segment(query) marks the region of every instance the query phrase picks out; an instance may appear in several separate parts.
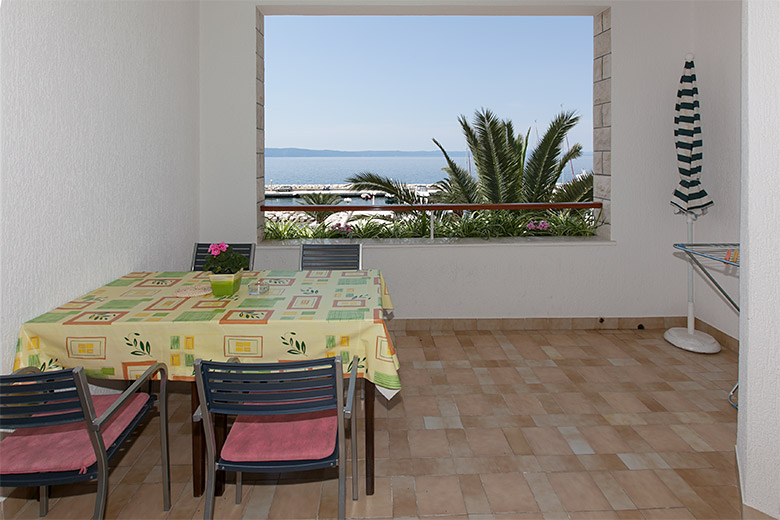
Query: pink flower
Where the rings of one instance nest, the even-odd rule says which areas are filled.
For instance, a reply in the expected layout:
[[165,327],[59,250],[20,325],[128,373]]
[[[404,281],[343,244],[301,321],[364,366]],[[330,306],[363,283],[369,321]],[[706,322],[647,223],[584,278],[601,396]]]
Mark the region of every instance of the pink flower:
[[529,230],[533,230],[537,229],[533,221],[530,221],[527,225],[527,229]]
[[537,228],[538,230],[545,231],[549,230],[550,226],[548,222],[544,220],[543,220],[538,223]]
[[211,244],[208,250],[211,255],[216,256],[227,250],[228,246],[223,242],[222,243],[216,244]]

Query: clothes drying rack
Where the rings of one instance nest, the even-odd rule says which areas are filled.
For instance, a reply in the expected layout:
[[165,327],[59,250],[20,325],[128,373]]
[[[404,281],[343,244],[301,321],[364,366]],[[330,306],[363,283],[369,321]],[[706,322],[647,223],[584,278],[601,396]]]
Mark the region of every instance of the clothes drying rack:
[[[701,262],[700,258],[712,260],[727,265],[733,266],[739,268],[740,247],[738,243],[682,243],[678,244],[674,244],[674,248],[685,252],[690,259],[694,264],[713,284],[736,311],[740,312],[739,306],[727,292],[715,279],[709,271],[708,267]],[[737,382],[729,393],[728,398],[729,403],[737,409],[739,405],[733,400],[739,386],[739,382]]]

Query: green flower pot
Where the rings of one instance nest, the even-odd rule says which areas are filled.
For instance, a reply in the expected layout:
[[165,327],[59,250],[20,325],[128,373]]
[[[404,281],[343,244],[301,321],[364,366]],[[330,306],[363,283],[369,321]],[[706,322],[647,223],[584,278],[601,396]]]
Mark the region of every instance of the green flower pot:
[[243,273],[243,269],[234,274],[210,274],[209,277],[213,296],[217,297],[224,296],[230,296],[236,293],[240,286]]

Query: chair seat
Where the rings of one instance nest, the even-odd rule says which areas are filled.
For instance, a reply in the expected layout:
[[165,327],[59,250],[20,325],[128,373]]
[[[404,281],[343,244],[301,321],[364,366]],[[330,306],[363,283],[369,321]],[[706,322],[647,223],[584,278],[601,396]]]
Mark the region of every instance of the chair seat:
[[[19,429],[0,442],[0,474],[20,474],[71,471],[86,473],[88,467],[96,463],[96,458],[84,421],[60,425]],[[102,435],[106,449],[113,444],[141,410],[150,398],[147,393],[135,393],[125,406],[104,425]],[[92,396],[96,417],[100,416],[119,398],[120,394]]]
[[238,416],[230,430],[221,452],[221,459],[231,462],[257,462],[303,460],[316,460],[325,458],[333,454],[336,447],[338,422],[336,409],[320,412],[297,414],[262,416],[247,415]]

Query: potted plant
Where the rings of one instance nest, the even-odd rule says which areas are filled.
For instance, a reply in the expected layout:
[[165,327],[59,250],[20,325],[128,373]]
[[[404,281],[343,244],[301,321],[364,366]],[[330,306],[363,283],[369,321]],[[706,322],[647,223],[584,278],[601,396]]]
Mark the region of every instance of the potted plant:
[[209,257],[204,264],[204,270],[211,271],[209,275],[213,296],[230,296],[239,290],[240,284],[244,268],[249,267],[249,260],[245,257],[233,251],[231,247],[224,242],[216,244],[209,245],[209,252],[212,256]]

